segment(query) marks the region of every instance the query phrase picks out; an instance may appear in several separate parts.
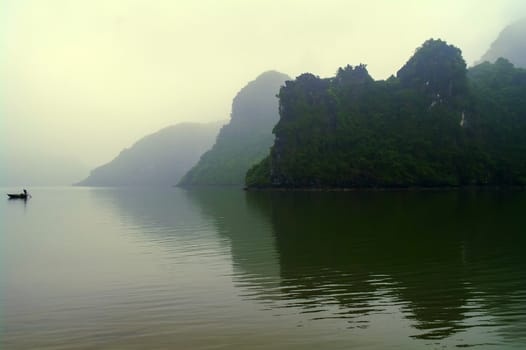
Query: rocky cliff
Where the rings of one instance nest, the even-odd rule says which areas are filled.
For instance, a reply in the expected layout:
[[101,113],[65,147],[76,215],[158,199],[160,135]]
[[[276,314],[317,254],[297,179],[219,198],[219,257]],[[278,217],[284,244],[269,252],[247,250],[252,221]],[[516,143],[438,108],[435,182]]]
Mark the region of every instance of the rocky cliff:
[[483,185],[526,185],[526,142],[523,136],[526,132],[526,71],[514,67],[508,60],[500,59],[495,63],[484,63],[468,71],[459,49],[440,40],[427,40],[397,73],[386,81],[373,81],[363,64],[339,69],[335,78],[321,79],[311,74],[304,74],[286,84],[279,92],[280,120],[274,129],[276,139],[269,156],[248,171],[246,181],[247,187],[302,188],[426,187]]

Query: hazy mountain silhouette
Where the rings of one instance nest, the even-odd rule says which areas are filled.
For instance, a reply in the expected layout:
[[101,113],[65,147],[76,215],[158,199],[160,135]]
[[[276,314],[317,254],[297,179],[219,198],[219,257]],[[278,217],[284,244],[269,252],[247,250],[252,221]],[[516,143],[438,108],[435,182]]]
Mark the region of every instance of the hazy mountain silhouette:
[[508,26],[501,31],[497,39],[492,43],[490,48],[482,57],[478,63],[486,61],[492,62],[496,61],[499,57],[505,58],[518,67],[526,68],[526,18],[525,18]]
[[203,152],[210,148],[223,122],[215,122],[210,124],[188,123],[183,123],[165,128],[153,134],[146,136],[134,144],[131,148],[123,150],[114,160],[93,170],[87,178],[75,185],[88,186],[168,186],[175,185],[186,172],[196,163]]
[[279,119],[278,110],[278,100],[276,96],[285,81],[290,79],[287,75],[274,71],[269,71],[260,75],[253,81],[247,84],[236,96],[233,101],[230,122],[222,128],[212,149],[203,155],[197,165],[184,176],[179,185],[183,186],[222,185],[242,185],[247,170],[266,156],[273,141],[272,129]]

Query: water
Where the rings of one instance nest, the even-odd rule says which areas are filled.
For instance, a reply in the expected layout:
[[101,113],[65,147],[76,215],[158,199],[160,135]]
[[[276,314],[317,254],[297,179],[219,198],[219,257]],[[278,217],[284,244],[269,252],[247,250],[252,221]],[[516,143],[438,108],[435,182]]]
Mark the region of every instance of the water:
[[526,347],[526,237],[525,223],[526,191],[286,193],[248,193],[233,189],[184,190],[180,189],[115,189],[53,188],[32,190],[32,200],[0,200],[2,274],[0,281],[1,349],[407,349],[472,347],[479,349],[521,349]]

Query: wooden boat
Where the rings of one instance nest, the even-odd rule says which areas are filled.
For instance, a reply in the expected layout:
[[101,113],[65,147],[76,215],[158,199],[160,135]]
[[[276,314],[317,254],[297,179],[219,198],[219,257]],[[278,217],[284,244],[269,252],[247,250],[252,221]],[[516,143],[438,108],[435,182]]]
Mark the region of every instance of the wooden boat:
[[7,194],[10,200],[11,199],[27,199],[29,195],[27,194],[22,193],[20,194]]

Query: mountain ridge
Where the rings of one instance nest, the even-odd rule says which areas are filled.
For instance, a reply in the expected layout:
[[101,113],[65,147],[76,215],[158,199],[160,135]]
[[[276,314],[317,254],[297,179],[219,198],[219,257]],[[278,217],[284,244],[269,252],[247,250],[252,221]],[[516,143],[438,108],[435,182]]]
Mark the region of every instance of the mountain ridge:
[[505,58],[518,67],[526,68],[526,40],[523,39],[526,37],[526,17],[505,27],[499,34],[495,41],[491,45],[484,55],[474,64],[479,64],[486,61],[493,63],[500,57]]
[[184,175],[178,185],[182,187],[203,186],[243,186],[245,175],[247,170],[267,155],[274,138],[272,134],[272,129],[279,119],[277,94],[281,85],[290,78],[285,74],[275,71],[266,71],[250,82],[237,93],[233,100],[230,121],[222,127],[212,148],[202,155],[198,163]]
[[123,149],[113,160],[92,170],[89,177],[73,185],[80,186],[174,186],[189,168],[196,163],[202,153],[211,146],[220,127],[225,122],[200,123],[184,122],[166,127],[154,133],[145,136],[135,142],[131,147]]

